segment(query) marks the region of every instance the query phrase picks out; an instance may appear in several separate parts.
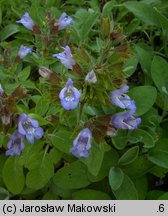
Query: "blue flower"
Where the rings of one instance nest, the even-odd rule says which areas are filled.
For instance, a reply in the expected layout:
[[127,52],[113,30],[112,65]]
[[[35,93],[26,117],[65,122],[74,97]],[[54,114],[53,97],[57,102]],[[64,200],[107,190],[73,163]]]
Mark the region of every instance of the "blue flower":
[[73,85],[73,81],[69,78],[65,86],[61,91],[59,95],[60,101],[61,99],[61,104],[65,110],[72,110],[76,108],[79,102],[79,99],[81,95],[77,88],[76,89]]
[[94,85],[97,81],[96,75],[94,71],[92,70],[86,75],[85,80],[87,83],[92,84],[93,83]]
[[19,20],[15,22],[20,23],[24,25],[27,29],[32,30],[33,30],[34,23],[33,22],[33,21],[29,15],[29,13],[27,12],[22,16],[23,17]]
[[127,85],[125,86],[124,86],[120,89],[112,91],[110,95],[110,100],[112,104],[119,107],[124,109],[128,109],[134,111],[136,110],[136,107],[135,102],[136,101],[132,100],[131,99],[128,95],[124,94],[129,88]]
[[40,139],[43,135],[44,133],[42,128],[40,127],[39,126],[38,121],[34,120],[30,118],[25,114],[24,114],[20,116],[18,122],[18,129],[19,133],[25,136],[26,136],[27,140],[32,144],[34,143],[35,139]]
[[66,51],[57,54],[53,54],[53,58],[54,57],[58,58],[61,62],[66,68],[71,69],[73,68],[73,65],[75,65],[75,62],[72,58],[72,56],[71,51],[69,46],[67,46],[63,49]]
[[27,54],[31,54],[32,52],[32,51],[29,47],[21,45],[18,52],[18,55],[22,60]]
[[90,130],[91,129],[85,128],[78,134],[78,135],[74,141],[73,143],[73,147],[70,150],[70,151],[74,156],[78,158],[83,157],[88,158],[89,154],[88,155],[88,151],[91,147],[92,134]]
[[21,134],[16,130],[12,136],[11,136],[10,140],[7,145],[8,150],[6,151],[6,155],[9,156],[16,156],[14,155],[18,156],[20,155],[24,147],[24,136]]
[[64,12],[63,12],[58,20],[58,26],[59,24],[58,30],[61,30],[67,27],[70,23],[74,23],[74,22],[71,16],[69,16]]
[[112,116],[112,125],[117,128],[124,129],[132,130],[136,129],[141,122],[141,118],[136,118],[133,116],[134,112],[135,111],[128,111],[126,112],[121,112],[116,114]]

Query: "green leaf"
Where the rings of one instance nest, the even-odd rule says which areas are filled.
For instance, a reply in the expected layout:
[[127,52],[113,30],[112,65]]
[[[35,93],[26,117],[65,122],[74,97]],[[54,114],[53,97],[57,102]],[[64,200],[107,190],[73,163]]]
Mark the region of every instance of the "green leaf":
[[66,2],[69,4],[79,5],[83,5],[84,4],[84,0],[67,0]]
[[36,140],[35,144],[33,145],[29,145],[31,144],[27,141],[25,141],[25,147],[22,152],[22,153],[19,158],[19,163],[25,167],[30,170],[35,168],[38,167],[42,160],[42,158],[44,154],[43,148],[44,144],[44,142],[40,140]]
[[132,180],[125,174],[124,173],[124,177],[121,185],[118,189],[119,190],[113,190],[113,192],[117,200],[137,200],[138,198],[138,194],[134,184]]
[[125,71],[126,77],[129,77],[135,72],[138,62],[137,56],[133,56],[127,60],[124,66],[124,71],[123,69],[124,73]]
[[20,31],[19,28],[20,27],[14,24],[9,24],[9,25],[5,27],[5,28],[0,31],[0,40],[2,41],[6,39],[12,35]]
[[134,183],[138,193],[138,196],[139,200],[145,200],[147,192],[148,192],[148,180],[146,176],[146,175],[143,176],[135,180]]
[[121,150],[125,148],[127,144],[128,140],[127,137],[128,139],[127,132],[126,130],[119,130],[117,134],[117,136],[112,137],[112,140],[113,144],[115,147],[116,148],[119,150]]
[[159,150],[151,150],[148,155],[149,156],[147,156],[150,161],[155,164],[159,166],[164,168],[168,168],[168,152],[163,151]]
[[151,191],[150,191],[147,193],[146,200],[156,200],[165,193],[163,192],[165,191],[153,190]]
[[164,168],[168,168],[168,139],[166,138],[162,138],[164,139],[159,140],[156,144],[155,148],[151,149],[148,153],[148,156],[147,156],[150,161],[155,164],[159,166]]
[[103,10],[102,11],[104,16],[108,16],[111,15],[112,11],[112,10],[115,6],[116,4],[116,0],[112,0],[108,2],[103,6]]
[[8,200],[10,196],[9,192],[4,188],[2,187],[0,187],[0,200]]
[[149,171],[149,173],[150,173],[155,176],[161,179],[165,177],[168,171],[168,169],[161,167],[160,167],[156,165],[157,166],[152,167]]
[[97,175],[97,176],[92,175],[89,171],[88,176],[88,177],[90,181],[95,182],[102,180],[104,178],[109,175],[109,171],[111,167],[116,165],[118,161],[119,156],[118,155],[117,150],[116,152],[113,148],[112,150],[104,153],[104,157],[102,162],[101,167],[98,174]]
[[67,189],[59,187],[52,182],[51,186],[51,190],[53,193],[53,194],[57,195],[62,198],[64,199],[68,199],[72,198],[72,193],[76,190],[68,189]]
[[29,80],[24,80],[26,81],[21,81],[21,83],[25,88],[36,89],[35,83]]
[[68,189],[76,189],[85,187],[90,184],[90,183],[87,177],[87,169],[85,165],[79,161],[75,161],[69,165],[62,168],[57,171],[53,178],[54,184],[61,188]]
[[130,90],[129,94],[132,99],[135,100],[136,106],[137,108],[136,113],[139,117],[140,116],[147,112],[153,105],[156,99],[157,93],[155,87],[151,86],[139,86]]
[[151,69],[151,73],[153,81],[161,93],[163,93],[167,91],[167,95],[168,93],[168,64],[164,59],[158,56],[155,56],[152,62]]
[[101,143],[98,145],[94,143],[94,145],[92,142],[92,147],[90,151],[89,152],[89,157],[86,159],[82,159],[82,162],[84,162],[88,168],[88,171],[95,176],[97,175],[101,167],[103,159],[104,153],[104,145],[105,144]]
[[158,19],[160,23],[160,27],[161,26],[163,31],[168,30],[168,21],[167,17],[160,13],[157,8],[154,8],[155,12],[156,15],[155,15]]
[[[93,10],[92,9],[87,11],[83,9],[79,9],[76,14],[77,19],[74,25],[73,24],[73,28],[74,28],[76,32],[73,32],[78,34],[77,37],[82,41],[86,40],[87,37],[96,21],[99,15],[98,13]],[[85,20],[85,22],[82,21]]]
[[22,70],[19,74],[18,77],[20,81],[24,81],[27,80],[28,76],[29,77],[31,71],[31,67],[29,66],[28,66]]
[[155,143],[153,137],[148,132],[141,129],[136,129],[138,130],[131,131],[129,134],[131,138],[130,137],[130,142],[134,143],[139,142],[143,143],[144,144],[143,147],[146,148],[151,148],[155,146]]
[[69,153],[70,149],[71,148],[73,143],[73,139],[71,138],[72,134],[72,132],[67,131],[63,130],[59,130],[59,131],[51,136],[51,141],[54,146],[61,151],[65,153]]
[[[0,168],[1,166],[0,173],[0,186],[3,187],[4,187],[3,174],[3,169],[5,162],[7,159],[6,155],[4,154],[2,155],[1,153],[0,158]],[[3,136],[0,136],[0,140],[3,140],[2,137]],[[5,144],[8,142],[7,140]]]
[[124,178],[124,174],[122,170],[120,168],[116,167],[112,167],[109,172],[109,182],[111,189],[116,191],[117,190],[119,189],[122,184]]
[[26,177],[26,185],[30,188],[35,189],[37,190],[42,188],[46,185],[53,175],[54,173],[54,167],[51,159],[45,155],[44,157],[44,154],[42,158],[41,156],[41,162],[40,160],[39,166],[29,171]]
[[45,193],[42,199],[43,200],[60,200],[59,196],[52,193],[54,192],[50,191],[47,191],[49,192]]
[[23,172],[23,168],[18,162],[18,158],[16,157],[9,157],[6,161],[3,170],[3,179],[9,191],[14,194],[20,194],[24,187],[25,182],[25,178]]
[[41,116],[44,116],[48,110],[50,106],[49,99],[48,100],[49,96],[50,95],[46,95],[45,93],[45,95],[41,97],[39,101],[36,103],[35,112],[36,113]]
[[146,50],[148,49],[145,49],[139,45],[137,45],[136,44],[135,49],[137,53],[137,57],[140,63],[142,69],[145,74],[149,75],[150,73],[151,64],[152,60],[152,56],[153,54],[151,50],[150,49]]
[[131,163],[135,160],[136,160],[137,157],[139,152],[139,146],[135,146],[131,148],[124,153],[121,157],[118,162],[119,165],[126,165]]
[[72,194],[72,199],[75,200],[109,200],[112,198],[109,195],[101,191],[94,190],[90,189],[85,189],[77,191]]
[[0,7],[0,26],[2,23],[2,11]]
[[141,177],[142,176],[148,172],[151,167],[153,167],[153,164],[145,157],[147,156],[138,156],[136,160],[132,163],[124,167],[123,168],[123,172],[130,176],[130,177],[137,178]]
[[55,148],[54,148],[50,150],[49,154],[50,158],[54,165],[55,165],[61,160],[63,153],[58,150]]
[[102,114],[102,111],[101,111],[99,106],[99,110],[97,107],[91,106],[86,106],[88,105],[84,106],[84,111],[87,115],[88,114],[92,116],[93,116],[97,115],[95,116],[100,115]]
[[161,196],[160,196],[156,199],[158,200],[168,200],[168,192],[163,193]]
[[141,20],[147,24],[149,25],[153,25],[159,27],[160,27],[160,23],[156,15],[155,10],[151,7],[153,6],[140,2],[135,1],[137,2],[135,2],[129,1],[122,4],[124,5],[124,6],[136,16]]
[[44,118],[37,114],[31,113],[27,114],[29,115],[29,117],[38,121],[40,126],[47,125],[48,124],[52,124],[50,122],[44,119]]

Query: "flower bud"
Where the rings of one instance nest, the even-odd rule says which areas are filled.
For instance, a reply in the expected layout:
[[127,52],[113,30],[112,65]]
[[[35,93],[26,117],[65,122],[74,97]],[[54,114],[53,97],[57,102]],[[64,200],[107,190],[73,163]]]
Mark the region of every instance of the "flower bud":
[[94,85],[97,81],[96,75],[94,71],[93,70],[91,71],[86,75],[85,80],[87,83],[92,84],[93,83]]
[[43,67],[40,67],[38,71],[41,76],[46,79],[49,79],[52,72],[50,72],[52,71],[47,68],[42,66]]

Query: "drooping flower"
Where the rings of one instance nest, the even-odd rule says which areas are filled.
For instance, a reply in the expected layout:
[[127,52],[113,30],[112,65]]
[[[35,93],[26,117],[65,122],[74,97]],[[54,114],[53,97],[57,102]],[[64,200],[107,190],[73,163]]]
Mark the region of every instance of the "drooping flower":
[[88,151],[91,147],[92,134],[90,130],[91,129],[85,128],[78,134],[78,135],[74,141],[73,142],[73,146],[70,150],[70,151],[74,156],[78,158],[83,157],[88,158],[88,155],[89,157]]
[[75,65],[75,62],[72,58],[72,56],[71,51],[69,46],[67,46],[64,48],[64,52],[59,53],[57,54],[53,54],[53,58],[54,57],[58,58],[61,62],[66,68],[71,69],[73,68],[73,65]]
[[65,110],[72,110],[76,108],[79,102],[79,97],[80,99],[81,94],[78,89],[73,86],[73,81],[69,78],[65,86],[61,91],[59,95],[60,101],[61,99],[61,104]]
[[59,25],[58,30],[61,30],[67,27],[69,24],[74,22],[74,21],[71,16],[69,16],[64,12],[63,12],[58,20],[58,27]]
[[97,81],[96,75],[94,71],[92,70],[86,75],[85,80],[87,83],[92,84],[93,83],[94,85]]
[[28,12],[26,12],[21,18],[21,19],[15,22],[20,23],[24,25],[27,29],[32,30],[33,30],[34,23],[33,22],[33,21],[30,16]]
[[41,139],[42,135],[43,137],[44,132],[42,128],[40,127],[39,126],[39,125],[37,120],[34,120],[30,118],[25,114],[23,114],[19,117],[18,122],[18,129],[19,133],[25,136],[26,136],[27,140],[32,144],[34,143],[35,139]]
[[136,109],[135,101],[134,100],[130,100],[132,99],[126,94],[125,95],[126,90],[127,92],[129,88],[126,84],[126,86],[124,86],[120,89],[112,91],[110,95],[110,100],[112,104],[121,108],[125,109],[129,109],[133,111],[137,110]]
[[19,156],[24,148],[24,136],[18,132],[18,131],[17,129],[11,137],[7,145],[8,150],[6,151],[6,155],[9,156]]
[[141,122],[141,118],[136,118],[133,116],[134,112],[135,111],[128,111],[126,112],[121,112],[116,114],[112,116],[112,125],[117,128],[124,129],[132,130],[136,129]]
[[18,56],[21,58],[19,59],[23,59],[27,54],[31,54],[32,52],[31,48],[30,48],[26,46],[21,45],[18,52]]

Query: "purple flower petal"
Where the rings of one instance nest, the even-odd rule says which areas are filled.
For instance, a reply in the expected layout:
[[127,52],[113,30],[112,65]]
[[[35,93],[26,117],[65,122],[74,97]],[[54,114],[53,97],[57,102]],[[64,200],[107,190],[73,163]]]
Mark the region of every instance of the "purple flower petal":
[[26,138],[29,143],[33,144],[34,142],[34,134],[28,133],[26,133]]
[[64,109],[67,110],[72,110],[76,108],[78,106],[79,100],[68,101],[66,100],[61,100],[61,104]]
[[30,118],[25,114],[24,114],[20,116],[18,120],[18,130],[21,134],[25,135],[29,143],[30,142],[32,144],[34,143],[35,139],[39,139],[43,136],[44,132],[42,128],[40,127],[38,127],[38,121]]
[[132,111],[127,111],[129,112],[124,112],[118,113],[112,116],[112,125],[117,128],[132,130],[136,129],[141,122],[141,118],[137,118],[137,119],[133,116],[134,112]]
[[36,139],[41,139],[44,133],[43,129],[39,127],[37,129],[36,127],[35,134],[34,135]]
[[80,152],[74,147],[70,149],[70,153],[72,153],[75,157],[79,158],[83,157],[88,158],[89,154],[88,155],[88,151],[84,150],[86,151]]
[[67,27],[69,24],[74,22],[72,18],[73,17],[68,16],[65,12],[63,12],[58,20],[58,26],[59,24],[58,30],[61,30]]
[[25,135],[26,135],[26,131],[24,129],[22,125],[22,123],[23,122],[19,121],[18,126],[18,130],[20,134]]
[[31,54],[32,52],[33,51],[29,48],[25,46],[21,45],[19,49],[18,55],[22,60],[27,54]]
[[60,97],[62,107],[66,110],[71,110],[75,109],[78,105],[80,96],[81,96],[81,94],[78,89],[73,86],[73,81],[69,78],[65,86],[61,91],[59,95],[59,99]]
[[127,86],[128,85],[124,86],[120,89],[112,91],[110,95],[110,100],[112,104],[121,108],[125,109],[129,109],[133,111],[137,110],[136,109],[135,101],[134,100],[130,100],[132,99],[127,95],[124,93],[130,88]]
[[21,153],[24,147],[24,136],[22,135],[16,130],[12,136],[11,137],[7,145],[8,150],[6,151],[6,155],[9,156],[19,156]]
[[33,20],[31,18],[28,12],[27,12],[22,16],[23,17],[19,20],[15,22],[20,23],[24,25],[27,29],[32,30],[33,30],[33,26],[34,26]]
[[71,69],[73,68],[73,65],[75,65],[75,62],[72,58],[71,50],[70,50],[69,46],[66,46],[64,49],[65,51],[61,53],[55,54],[53,54],[53,58],[54,57],[58,58],[61,62],[66,68]]
[[71,153],[76,157],[81,158],[79,157],[83,157],[87,158],[88,156],[88,151],[91,147],[92,134],[90,130],[88,128],[84,128],[78,135],[76,138],[73,143],[73,147],[70,150]]

